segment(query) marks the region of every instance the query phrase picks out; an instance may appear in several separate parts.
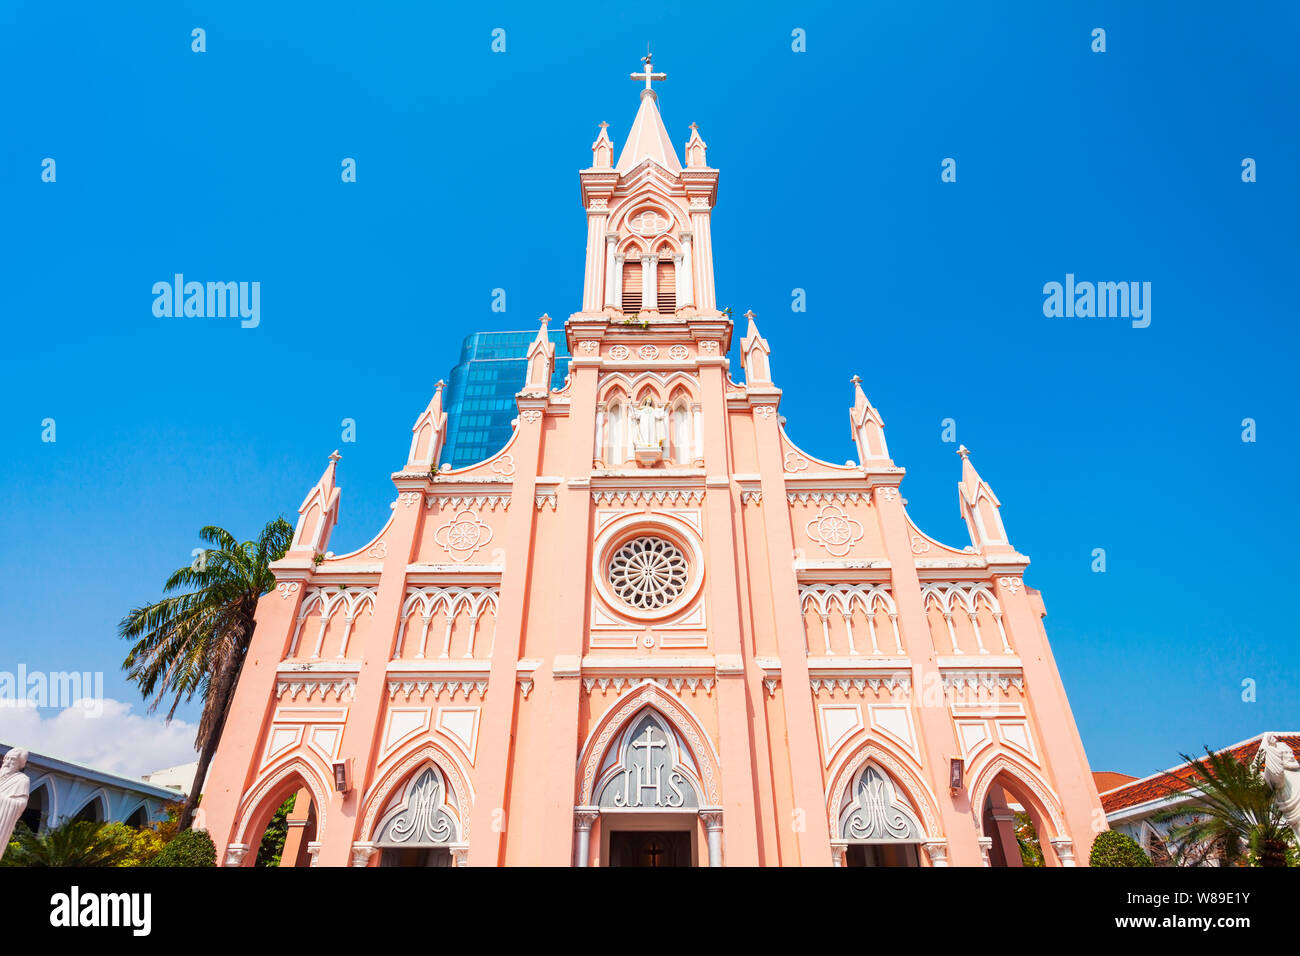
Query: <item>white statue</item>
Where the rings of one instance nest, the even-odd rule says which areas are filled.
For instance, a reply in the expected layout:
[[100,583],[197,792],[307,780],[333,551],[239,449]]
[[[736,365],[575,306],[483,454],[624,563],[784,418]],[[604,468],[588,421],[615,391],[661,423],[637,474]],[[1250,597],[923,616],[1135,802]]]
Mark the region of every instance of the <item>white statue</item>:
[[1277,739],[1273,733],[1266,733],[1263,738],[1259,752],[1263,759],[1263,776],[1266,782],[1274,788],[1276,801],[1293,833],[1300,839],[1300,765],[1290,747]]
[[666,430],[666,412],[656,407],[651,399],[647,398],[643,404],[633,410],[631,418],[635,445],[642,448],[660,447]]
[[0,858],[4,855],[14,828],[27,806],[30,794],[30,780],[22,771],[27,762],[28,751],[15,747],[7,753],[0,764]]

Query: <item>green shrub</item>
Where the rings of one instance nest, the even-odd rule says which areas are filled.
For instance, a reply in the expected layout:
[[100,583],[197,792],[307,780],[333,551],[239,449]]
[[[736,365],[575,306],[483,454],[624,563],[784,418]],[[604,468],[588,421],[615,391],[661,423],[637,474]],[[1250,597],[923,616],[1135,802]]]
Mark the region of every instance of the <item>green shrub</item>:
[[187,830],[180,833],[166,845],[150,865],[158,867],[216,867],[216,852],[214,843],[206,831]]
[[1120,832],[1107,830],[1099,834],[1095,839],[1090,852],[1089,865],[1095,867],[1152,867],[1150,859],[1138,843],[1130,837]]
[[17,827],[3,859],[3,866],[44,867],[109,867],[121,865],[130,854],[132,829],[120,824],[104,824],[72,819],[36,834],[24,826]]

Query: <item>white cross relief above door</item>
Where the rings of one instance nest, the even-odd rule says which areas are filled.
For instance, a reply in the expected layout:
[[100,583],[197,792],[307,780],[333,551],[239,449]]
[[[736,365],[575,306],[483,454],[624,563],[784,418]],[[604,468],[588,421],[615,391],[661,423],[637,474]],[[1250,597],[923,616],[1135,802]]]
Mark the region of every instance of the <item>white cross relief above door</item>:
[[672,728],[653,711],[645,711],[632,722],[611,750],[596,790],[598,798],[595,804],[603,809],[630,810],[694,810],[700,807],[699,791],[696,783],[697,773],[688,750]]

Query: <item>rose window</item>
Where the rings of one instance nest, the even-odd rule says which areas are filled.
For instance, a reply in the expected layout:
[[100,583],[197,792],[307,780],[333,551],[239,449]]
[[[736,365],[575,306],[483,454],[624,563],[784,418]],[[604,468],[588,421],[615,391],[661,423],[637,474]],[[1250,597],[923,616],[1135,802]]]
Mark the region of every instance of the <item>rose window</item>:
[[678,548],[665,539],[647,536],[630,540],[616,551],[609,562],[608,577],[614,593],[631,607],[643,610],[655,610],[671,604],[683,593],[689,577],[686,559]]

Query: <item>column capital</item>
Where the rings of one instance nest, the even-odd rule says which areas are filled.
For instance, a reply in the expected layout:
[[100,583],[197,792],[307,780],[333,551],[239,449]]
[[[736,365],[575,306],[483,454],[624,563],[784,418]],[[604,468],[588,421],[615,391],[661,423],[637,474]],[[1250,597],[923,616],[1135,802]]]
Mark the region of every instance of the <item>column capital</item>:
[[939,867],[948,867],[948,848],[946,840],[928,840],[923,842],[923,846],[929,856],[932,866]]
[[580,831],[589,831],[594,823],[599,817],[601,812],[599,807],[593,806],[577,806],[574,810],[575,826]]
[[1075,867],[1075,863],[1073,849],[1073,841],[1068,837],[1052,837],[1050,842],[1057,855],[1060,860],[1063,867]]
[[978,841],[984,867],[991,867],[991,852],[993,841],[993,837],[980,837]]
[[723,826],[723,809],[719,807],[703,807],[698,810],[699,815],[707,830],[712,831],[721,830]]
[[359,841],[353,843],[351,857],[351,866],[356,867],[363,867],[368,866],[372,857],[378,848],[372,842],[363,842]]

